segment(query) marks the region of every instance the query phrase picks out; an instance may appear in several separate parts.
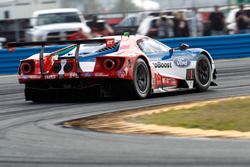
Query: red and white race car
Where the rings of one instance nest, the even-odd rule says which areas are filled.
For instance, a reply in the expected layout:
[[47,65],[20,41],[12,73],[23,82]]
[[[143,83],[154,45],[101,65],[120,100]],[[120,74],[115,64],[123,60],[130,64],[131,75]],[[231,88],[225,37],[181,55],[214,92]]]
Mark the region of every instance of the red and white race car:
[[[42,42],[20,43],[8,43],[9,48],[32,45],[33,46],[41,46],[41,52],[21,61],[19,66],[18,77],[20,83],[25,84],[25,94],[26,100],[38,101],[60,99],[63,97],[69,97],[75,99],[113,95],[141,98],[145,98],[150,94],[186,89],[196,89],[199,91],[206,91],[210,85],[216,85],[213,81],[216,77],[216,72],[214,62],[209,53],[205,50],[198,48],[189,49],[187,44],[180,45],[177,49],[173,49],[163,44],[158,41],[145,36],[137,36],[126,34],[123,36],[112,36],[96,39],[73,41],[58,41]],[[56,44],[71,44],[63,48],[51,53],[44,53],[45,45]]]

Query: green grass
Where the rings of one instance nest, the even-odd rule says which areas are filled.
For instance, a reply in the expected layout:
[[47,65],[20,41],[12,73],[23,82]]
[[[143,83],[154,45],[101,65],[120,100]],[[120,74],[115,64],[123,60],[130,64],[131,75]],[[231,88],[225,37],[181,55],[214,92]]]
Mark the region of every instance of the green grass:
[[225,130],[236,130],[244,132],[250,131],[250,98],[242,99],[232,100],[215,103],[200,107],[194,107],[190,109],[180,110],[172,110],[156,114],[138,117],[132,121],[141,122],[147,124],[154,124],[161,125],[178,127],[193,128],[208,129]]

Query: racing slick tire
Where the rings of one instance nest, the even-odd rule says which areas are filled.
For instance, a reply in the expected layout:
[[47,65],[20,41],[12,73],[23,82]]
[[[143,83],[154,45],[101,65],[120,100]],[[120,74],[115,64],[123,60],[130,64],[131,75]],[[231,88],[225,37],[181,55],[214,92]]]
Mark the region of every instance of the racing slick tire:
[[211,66],[210,62],[207,57],[203,54],[201,54],[198,59],[196,65],[195,74],[195,78],[194,82],[196,90],[200,92],[206,91],[209,87],[211,83],[211,76],[212,78],[211,71]]
[[138,58],[134,67],[133,78],[133,80],[131,82],[132,87],[132,91],[135,97],[138,98],[142,99],[147,97],[150,91],[150,85],[151,81],[150,72],[148,67],[146,63],[143,59],[139,58],[139,60]]

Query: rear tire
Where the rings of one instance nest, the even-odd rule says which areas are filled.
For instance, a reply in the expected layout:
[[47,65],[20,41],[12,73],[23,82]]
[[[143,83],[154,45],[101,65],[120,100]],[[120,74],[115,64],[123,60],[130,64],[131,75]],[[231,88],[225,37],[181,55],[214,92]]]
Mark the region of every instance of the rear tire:
[[206,91],[209,87],[211,83],[211,65],[208,59],[205,55],[201,54],[197,61],[196,65],[195,74],[195,87],[197,91],[201,92]]
[[132,91],[135,97],[140,99],[145,98],[147,97],[150,91],[150,85],[151,81],[150,77],[150,73],[147,65],[143,59],[139,58],[136,62],[134,69],[133,76],[133,81],[131,81],[132,89]]

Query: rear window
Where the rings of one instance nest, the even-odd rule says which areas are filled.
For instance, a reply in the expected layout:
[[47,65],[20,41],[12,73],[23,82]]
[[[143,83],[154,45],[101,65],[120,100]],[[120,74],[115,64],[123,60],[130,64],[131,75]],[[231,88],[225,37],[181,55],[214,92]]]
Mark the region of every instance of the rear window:
[[150,27],[153,28],[157,28],[157,20],[152,20],[150,24]]

